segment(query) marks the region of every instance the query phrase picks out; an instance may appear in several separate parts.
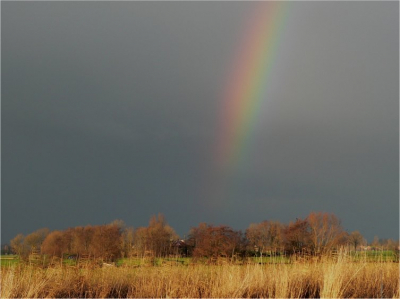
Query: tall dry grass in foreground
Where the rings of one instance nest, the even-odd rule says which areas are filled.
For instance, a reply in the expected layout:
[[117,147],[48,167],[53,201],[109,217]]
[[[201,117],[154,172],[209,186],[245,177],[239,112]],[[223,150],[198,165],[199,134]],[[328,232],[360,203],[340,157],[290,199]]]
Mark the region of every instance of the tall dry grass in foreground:
[[43,269],[37,266],[19,265],[1,269],[1,297],[90,297],[94,298],[115,297],[270,297],[290,298],[311,297],[328,297],[332,298],[351,297],[390,297],[399,297],[399,268],[397,263],[382,263],[350,262],[345,255],[341,255],[336,261],[326,258],[319,261],[308,261],[301,263],[260,265],[256,264],[234,265],[199,265],[131,268],[127,267],[107,267],[97,268],[85,267],[81,268],[64,266],[56,266]]

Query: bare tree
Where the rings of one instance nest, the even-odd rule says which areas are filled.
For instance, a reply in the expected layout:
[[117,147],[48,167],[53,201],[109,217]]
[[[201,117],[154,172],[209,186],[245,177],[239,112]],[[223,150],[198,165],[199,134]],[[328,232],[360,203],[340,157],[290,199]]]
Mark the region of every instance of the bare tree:
[[387,240],[385,245],[387,250],[392,250],[390,251],[398,252],[400,248],[399,247],[399,240],[389,239]]
[[296,253],[308,248],[310,245],[310,231],[309,224],[306,220],[300,219],[296,219],[296,221],[290,223],[284,227],[283,232],[284,243],[285,251],[292,253]]
[[380,240],[378,236],[374,236],[374,238],[371,244],[371,245],[374,249],[378,249],[382,247],[381,244]]
[[177,240],[179,237],[175,232],[173,228],[168,225],[165,218],[161,213],[157,216],[152,216],[149,222],[149,226],[148,226],[146,235],[147,239],[147,248],[152,251],[155,256],[164,256],[168,254],[171,250],[171,245],[173,240]]
[[77,227],[69,229],[69,232],[71,236],[71,247],[70,252],[76,254],[80,255],[85,254],[89,254],[90,247],[92,243],[93,239],[94,229],[92,226],[88,225],[89,226],[81,227]]
[[135,237],[135,233],[134,228],[130,227],[125,227],[122,233],[121,239],[122,241],[121,248],[122,246],[123,256],[126,257],[130,257],[132,254],[134,246]]
[[222,225],[217,227],[203,223],[202,222],[199,226],[191,229],[189,237],[189,244],[194,247],[193,255],[196,257],[206,257],[214,259],[220,257],[233,257],[240,249],[242,240],[242,236],[241,232],[233,230],[231,227]]
[[78,255],[87,254],[93,257],[108,260],[114,260],[121,256],[121,232],[119,226],[112,224],[107,225],[70,228],[64,231],[54,231],[47,236],[42,245],[42,252],[46,254],[59,256],[61,257],[64,253],[69,254]]
[[121,256],[121,233],[119,227],[112,224],[108,225],[94,226],[93,228],[94,230],[92,240],[89,249],[90,254],[97,258],[101,258],[107,260],[115,260]]
[[255,250],[259,252],[261,257],[262,258],[264,251],[265,253],[267,242],[267,237],[265,233],[265,230],[263,230],[263,224],[266,222],[264,222],[257,224],[253,223],[246,229],[246,233],[245,234],[250,246]]
[[361,245],[365,244],[366,242],[366,241],[359,231],[352,231],[348,237],[348,241],[351,246],[353,246],[355,251],[357,251],[357,248]]
[[44,240],[49,233],[50,232],[48,228],[43,228],[38,230],[37,230],[26,236],[24,241],[27,246],[29,249],[30,250],[40,250],[40,248]]
[[148,250],[147,228],[145,227],[138,227],[134,232],[134,243],[132,251],[133,252],[137,255],[143,256],[145,255],[147,250]]
[[56,256],[60,257],[64,256],[62,255],[67,252],[67,247],[68,247],[65,241],[66,240],[64,237],[65,232],[59,231],[54,231],[50,233],[49,233],[43,242],[41,248],[42,253],[52,256]]
[[251,224],[246,231],[246,238],[248,239],[249,243],[253,248],[256,247],[260,253],[262,258],[264,252],[268,250],[272,252],[276,252],[278,248],[282,247],[282,226],[279,222],[275,221],[264,221],[257,224]]
[[318,254],[322,254],[328,251],[334,247],[340,245],[344,232],[339,219],[333,214],[320,212],[313,212],[308,215],[307,220],[310,230],[310,234],[311,248],[314,252]]
[[14,253],[20,256],[24,256],[28,253],[28,249],[24,241],[25,238],[23,234],[19,234],[11,240],[10,243],[12,250]]

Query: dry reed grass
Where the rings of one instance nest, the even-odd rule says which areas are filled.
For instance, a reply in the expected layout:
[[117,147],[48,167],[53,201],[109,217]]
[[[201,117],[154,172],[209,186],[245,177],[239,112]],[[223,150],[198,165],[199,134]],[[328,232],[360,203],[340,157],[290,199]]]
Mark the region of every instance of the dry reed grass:
[[290,264],[274,264],[262,265],[256,264],[234,265],[202,265],[151,267],[94,267],[71,267],[59,265],[46,268],[30,265],[17,265],[1,269],[1,298],[72,297],[88,297],[95,298],[118,297],[189,297],[194,298],[203,297],[214,298],[230,297],[272,297],[287,298],[322,297],[331,298],[360,297],[364,298],[383,297],[390,298],[399,297],[399,268],[397,263],[382,263],[350,262],[344,253],[336,260],[326,258],[316,261],[297,262]]

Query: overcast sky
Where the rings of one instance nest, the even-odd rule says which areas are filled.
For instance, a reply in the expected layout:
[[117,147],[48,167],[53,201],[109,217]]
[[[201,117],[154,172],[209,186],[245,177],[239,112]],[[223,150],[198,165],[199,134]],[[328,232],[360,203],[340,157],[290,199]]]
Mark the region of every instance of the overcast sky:
[[228,189],[223,198],[212,198],[214,192],[207,192],[222,180],[213,181],[217,167],[213,164],[221,114],[221,96],[248,23],[256,4],[246,2],[2,2],[1,16],[2,114],[2,188],[1,205],[2,243],[7,242],[18,233],[26,234],[42,227],[48,227],[52,230],[87,224],[104,224],[120,218],[129,226],[146,226],[151,215],[162,212],[181,237],[201,222],[224,224],[243,230],[251,223],[267,220],[289,221],[304,217],[311,211],[334,212],[348,231],[358,230],[370,240],[376,235],[383,238],[399,238],[399,2],[342,2],[288,2],[286,14],[265,96],[248,145],[250,156],[223,187]]

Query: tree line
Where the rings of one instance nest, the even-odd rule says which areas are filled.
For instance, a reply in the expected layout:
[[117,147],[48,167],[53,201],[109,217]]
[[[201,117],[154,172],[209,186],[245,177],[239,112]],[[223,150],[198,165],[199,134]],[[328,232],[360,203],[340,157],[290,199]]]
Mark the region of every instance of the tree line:
[[[120,220],[104,225],[77,227],[52,231],[46,228],[40,229],[26,236],[19,234],[10,242],[11,251],[25,259],[32,252],[61,257],[70,256],[84,256],[106,260],[115,260],[122,257],[147,257],[188,256],[198,258],[203,257],[213,259],[221,257],[234,257],[257,256],[305,253],[317,255],[325,254],[340,247],[346,246],[354,251],[368,244],[359,231],[349,233],[344,230],[339,219],[334,214],[321,212],[312,212],[305,219],[300,219],[284,224],[278,221],[272,221],[266,220],[259,223],[253,223],[243,232],[224,225],[215,226],[211,224],[201,223],[196,227],[191,228],[187,238],[181,240],[173,228],[169,225],[163,215],[152,216],[147,227],[134,228],[125,226]],[[380,240],[376,238],[371,245],[381,249],[398,250],[398,241],[390,240]]]

